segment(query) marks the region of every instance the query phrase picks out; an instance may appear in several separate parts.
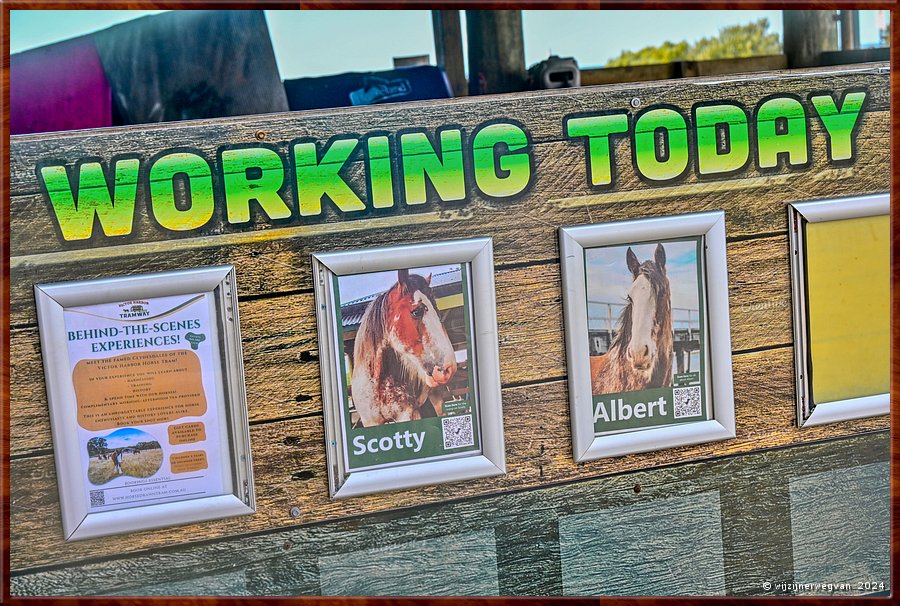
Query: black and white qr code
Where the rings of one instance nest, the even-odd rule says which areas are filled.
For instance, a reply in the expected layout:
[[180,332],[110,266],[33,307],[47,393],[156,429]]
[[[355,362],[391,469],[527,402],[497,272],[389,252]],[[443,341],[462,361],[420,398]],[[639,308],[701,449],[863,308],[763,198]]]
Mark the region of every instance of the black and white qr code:
[[673,389],[674,405],[674,418],[678,419],[698,416],[702,415],[701,386],[695,386],[693,387],[677,388]]
[[459,415],[441,418],[444,448],[447,449],[457,448],[474,445],[473,422],[472,415]]
[[97,507],[105,505],[105,495],[104,491],[98,490],[92,490],[89,494],[91,507]]

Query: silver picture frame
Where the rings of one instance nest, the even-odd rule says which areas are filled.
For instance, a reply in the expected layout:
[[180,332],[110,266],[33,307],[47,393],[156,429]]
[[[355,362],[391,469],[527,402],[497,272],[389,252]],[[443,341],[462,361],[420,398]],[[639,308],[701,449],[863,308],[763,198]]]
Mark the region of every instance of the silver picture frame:
[[[506,473],[492,241],[490,237],[341,252],[324,252],[312,254],[324,416],[326,456],[330,498],[341,498],[500,475]],[[473,386],[480,427],[480,452],[457,457],[399,463],[374,469],[350,471],[345,460],[343,445],[345,434],[343,417],[344,395],[341,373],[342,344],[334,284],[336,277],[456,263],[468,266],[472,348],[469,373],[474,376]]]
[[[234,266],[227,265],[167,272],[48,284],[35,284],[34,289],[57,475],[64,540],[78,540],[236,516],[253,514],[256,507]],[[227,489],[222,494],[158,503],[144,504],[108,511],[89,511],[85,497],[87,485],[76,427],[78,422],[76,396],[67,344],[65,310],[69,308],[164,297],[208,293],[211,338],[217,345],[219,363],[213,370],[218,401],[214,403],[221,420],[218,435],[221,482]]]
[[887,414],[890,410],[890,393],[886,393],[829,402],[814,405],[812,395],[807,296],[805,225],[809,223],[826,222],[890,214],[890,195],[883,194],[788,204],[789,241],[791,264],[791,278],[797,423],[800,428]]
[[[581,226],[560,227],[559,236],[573,455],[577,462],[735,438],[735,425],[724,211],[682,215],[648,218]],[[593,424],[587,299],[585,249],[612,245],[626,245],[695,236],[702,236],[704,253],[698,261],[702,268],[707,333],[705,363],[707,380],[704,386],[712,413],[708,420],[660,426],[596,435]]]

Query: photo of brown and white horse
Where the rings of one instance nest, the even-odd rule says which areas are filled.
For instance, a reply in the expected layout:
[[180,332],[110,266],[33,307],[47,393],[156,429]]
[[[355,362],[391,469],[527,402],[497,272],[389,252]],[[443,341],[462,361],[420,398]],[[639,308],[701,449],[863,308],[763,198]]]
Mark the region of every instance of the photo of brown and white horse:
[[429,401],[439,417],[442,413],[443,398],[438,393],[451,379],[458,369],[453,346],[439,315],[436,301],[431,288],[431,274],[424,278],[405,269],[398,271],[396,283],[373,300],[365,310],[355,339],[351,383],[351,398],[364,427],[421,419],[423,406]]
[[671,289],[666,270],[666,251],[661,243],[656,247],[653,259],[640,262],[630,246],[626,253],[626,265],[633,279],[627,291],[627,303],[620,314],[615,335],[607,353],[590,357],[592,393],[596,395],[672,386],[673,336]]

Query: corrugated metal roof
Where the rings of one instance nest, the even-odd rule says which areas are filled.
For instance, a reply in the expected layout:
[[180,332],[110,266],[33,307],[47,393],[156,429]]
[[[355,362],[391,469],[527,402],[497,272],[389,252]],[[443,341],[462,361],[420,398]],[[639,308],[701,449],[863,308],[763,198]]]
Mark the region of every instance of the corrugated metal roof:
[[345,327],[357,325],[360,323],[364,314],[364,308],[363,311],[351,314],[352,315],[342,315],[342,326]]
[[457,283],[461,281],[461,269],[457,268],[452,270],[432,275],[431,286],[433,289],[445,285]]

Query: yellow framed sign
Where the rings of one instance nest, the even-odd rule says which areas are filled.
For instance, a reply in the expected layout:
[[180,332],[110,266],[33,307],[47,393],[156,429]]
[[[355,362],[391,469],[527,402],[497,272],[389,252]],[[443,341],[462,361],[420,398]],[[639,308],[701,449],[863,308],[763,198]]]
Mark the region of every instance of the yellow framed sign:
[[890,223],[888,194],[789,205],[793,301],[798,426],[807,426],[889,413],[890,349]]

